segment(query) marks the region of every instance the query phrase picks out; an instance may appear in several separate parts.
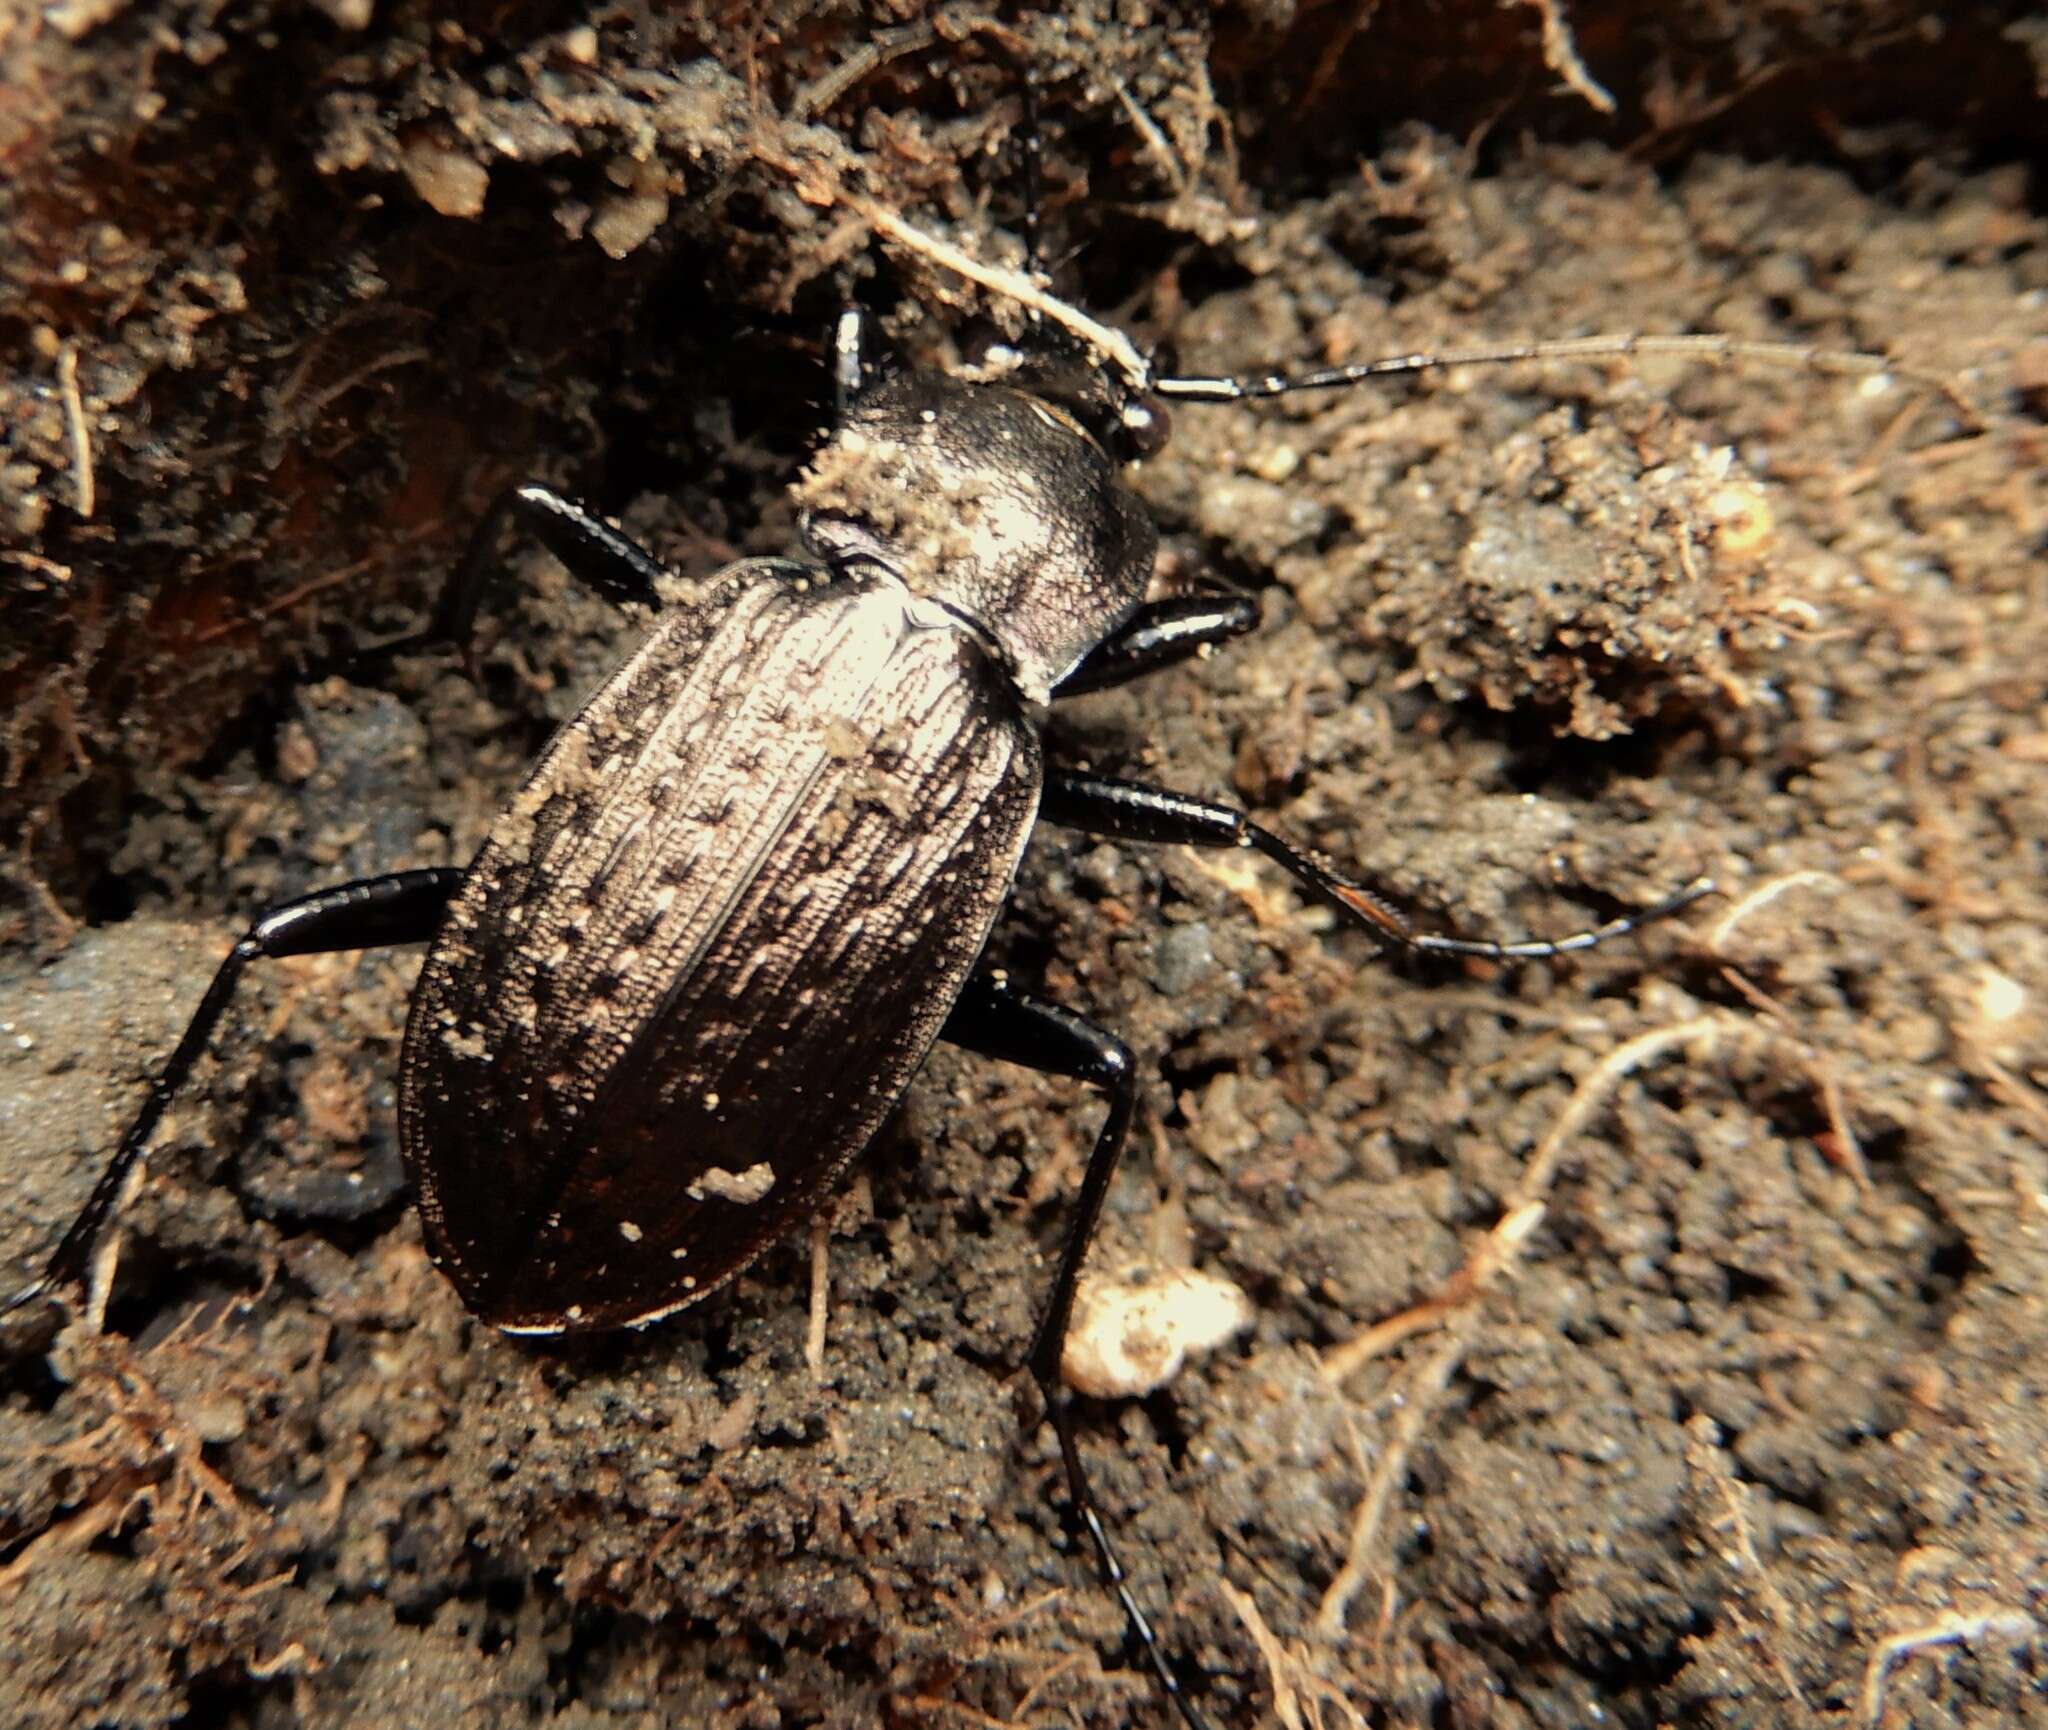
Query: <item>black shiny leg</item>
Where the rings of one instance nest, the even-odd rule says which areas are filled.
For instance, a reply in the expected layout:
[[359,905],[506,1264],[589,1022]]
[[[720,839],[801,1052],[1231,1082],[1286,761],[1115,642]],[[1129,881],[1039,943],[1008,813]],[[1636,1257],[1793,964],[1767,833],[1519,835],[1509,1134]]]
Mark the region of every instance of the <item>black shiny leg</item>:
[[1104,1094],[1109,1109],[1091,1154],[1045,1310],[1034,1335],[1027,1363],[1058,1439],[1074,1514],[1087,1531],[1103,1575],[1125,1612],[1128,1629],[1189,1730],[1212,1730],[1186,1692],[1129,1585],[1097,1507],[1078,1448],[1070,1396],[1061,1379],[1061,1364],[1079,1275],[1130,1127],[1135,1103],[1134,1069],[1129,1049],[1114,1036],[1065,1008],[1012,991],[983,973],[970,980],[940,1037],[977,1053],[1043,1072],[1078,1079]]
[[1501,960],[1540,959],[1588,949],[1678,911],[1714,891],[1713,880],[1702,876],[1648,908],[1563,937],[1493,941],[1417,932],[1384,894],[1343,874],[1322,856],[1294,846],[1231,807],[1136,783],[1056,772],[1049,774],[1039,814],[1047,821],[1112,838],[1213,848],[1253,848],[1278,864],[1303,886],[1355,921],[1390,951],[1409,954],[1467,956]]
[[271,909],[258,919],[225,958],[171,1057],[152,1081],[145,1101],[83,1209],[35,1282],[7,1301],[9,1311],[43,1294],[85,1290],[101,1244],[160,1117],[203,1053],[249,963],[259,959],[399,945],[429,940],[438,929],[449,902],[466,873],[455,867],[399,872],[318,891]]
[[660,605],[656,583],[664,569],[652,555],[580,505],[538,484],[528,483],[502,493],[478,527],[463,562],[437,610],[433,628],[437,636],[467,647],[484,586],[502,532],[509,524],[529,532],[577,578],[613,604],[639,603],[652,607]]
[[1090,651],[1052,692],[1056,700],[1121,684],[1191,657],[1204,648],[1247,633],[1259,624],[1259,607],[1253,596],[1225,593],[1200,593],[1149,602],[1118,630]]
[[497,560],[499,538],[510,525],[530,533],[579,580],[613,604],[661,605],[656,583],[665,570],[651,554],[580,505],[539,484],[528,483],[502,492],[477,527],[462,561],[444,591],[426,628],[365,647],[353,658],[352,671],[384,665],[395,655],[454,643],[467,660],[471,654],[471,638],[485,585]]

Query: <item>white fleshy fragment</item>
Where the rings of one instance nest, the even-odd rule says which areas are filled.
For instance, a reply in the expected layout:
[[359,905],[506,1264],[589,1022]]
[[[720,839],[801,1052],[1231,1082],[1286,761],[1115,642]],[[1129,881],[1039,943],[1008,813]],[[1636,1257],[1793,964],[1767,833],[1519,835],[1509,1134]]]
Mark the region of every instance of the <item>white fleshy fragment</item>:
[[1076,1391],[1096,1397],[1126,1397],[1150,1393],[1171,1381],[1190,1355],[1212,1350],[1250,1328],[1256,1311],[1246,1292],[1225,1277],[1195,1269],[1176,1269],[1140,1283],[1085,1279],[1079,1288],[1062,1359],[1062,1379]]
[[776,1179],[772,1164],[762,1161],[736,1173],[721,1167],[710,1167],[688,1186],[687,1193],[695,1201],[709,1196],[745,1206],[760,1201],[773,1189]]
[[1991,1026],[2015,1020],[2025,1011],[2028,993],[2020,983],[1986,965],[1980,970],[1975,1007],[1980,1020]]

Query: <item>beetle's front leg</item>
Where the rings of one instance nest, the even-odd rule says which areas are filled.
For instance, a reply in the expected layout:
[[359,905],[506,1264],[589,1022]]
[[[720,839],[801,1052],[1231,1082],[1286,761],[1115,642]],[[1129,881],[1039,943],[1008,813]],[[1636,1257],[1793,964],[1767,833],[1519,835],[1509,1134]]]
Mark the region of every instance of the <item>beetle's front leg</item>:
[[1252,596],[1219,591],[1171,597],[1148,603],[1086,655],[1051,692],[1056,700],[1119,685],[1195,656],[1202,649],[1245,634],[1256,627],[1261,613]]
[[1207,1720],[1185,1691],[1129,1585],[1097,1507],[1078,1448],[1070,1397],[1060,1373],[1080,1273],[1129,1130],[1135,1104],[1135,1073],[1129,1049],[1113,1035],[1060,1006],[1010,990],[985,972],[971,978],[940,1034],[944,1040],[989,1057],[1085,1082],[1105,1095],[1109,1108],[1088,1162],[1047,1304],[1034,1335],[1027,1362],[1058,1440],[1074,1512],[1087,1531],[1102,1572],[1125,1612],[1128,1628],[1190,1730],[1210,1730]]
[[658,559],[581,505],[535,482],[514,487],[500,494],[475,530],[463,559],[442,594],[428,627],[372,646],[357,657],[382,662],[395,654],[452,642],[467,656],[483,591],[497,558],[499,540],[507,526],[516,526],[535,537],[574,576],[613,604],[661,605],[657,582],[665,573]]
[[432,631],[440,639],[467,646],[501,533],[509,525],[529,532],[580,581],[614,604],[660,605],[657,582],[664,573],[659,561],[619,531],[577,503],[540,484],[528,483],[502,493],[477,528],[465,557],[436,610]]
[[188,1077],[227,1008],[243,972],[253,960],[427,942],[436,932],[465,872],[458,868],[432,868],[399,872],[320,890],[270,909],[257,920],[224,959],[177,1047],[153,1081],[141,1108],[86,1203],[38,1279],[0,1307],[11,1311],[43,1294],[84,1292],[92,1281],[102,1244],[163,1111]]
[[1328,862],[1251,821],[1240,809],[1137,783],[1057,772],[1049,774],[1039,812],[1044,820],[1111,838],[1212,848],[1253,848],[1278,864],[1302,885],[1361,925],[1385,947],[1400,953],[1478,957],[1497,960],[1538,959],[1588,949],[1678,911],[1714,891],[1714,881],[1702,876],[1650,907],[1562,937],[1493,941],[1417,932],[1384,893],[1339,871]]

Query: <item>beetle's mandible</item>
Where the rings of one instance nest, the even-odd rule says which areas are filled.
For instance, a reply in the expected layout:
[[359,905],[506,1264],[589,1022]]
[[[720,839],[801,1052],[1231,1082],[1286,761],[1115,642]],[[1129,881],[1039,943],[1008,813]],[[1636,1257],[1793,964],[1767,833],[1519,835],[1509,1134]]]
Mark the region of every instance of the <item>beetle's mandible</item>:
[[[1060,1367],[1079,1272],[1132,1118],[1137,1083],[1130,1051],[1073,1010],[1013,990],[981,957],[1037,820],[1130,841],[1254,849],[1394,952],[1518,959],[1581,949],[1697,899],[1700,881],[1641,913],[1566,938],[1495,942],[1417,934],[1381,894],[1225,804],[1045,765],[1038,732],[1043,704],[1143,675],[1252,628],[1252,599],[1218,591],[1152,598],[1157,531],[1119,471],[1166,436],[1166,401],[1228,401],[1418,369],[1423,356],[1245,380],[1076,372],[1007,346],[962,376],[864,365],[859,315],[844,315],[834,338],[837,422],[797,489],[806,556],[738,563],[675,611],[559,732],[468,868],[403,871],[310,894],[263,914],[227,958],[90,1199],[29,1294],[86,1289],[136,1162],[256,959],[426,941],[404,1040],[398,1094],[401,1141],[432,1257],[474,1313],[509,1333],[550,1334],[644,1326],[705,1297],[816,1207],[874,1135],[937,1039],[1077,1080],[1108,1102],[1027,1362],[1057,1433],[1073,1509],[1152,1669],[1189,1726],[1205,1723],[1128,1588],[1090,1491]],[[618,531],[550,490],[528,485],[498,501],[443,602],[432,635],[466,639],[503,529],[523,528],[607,598],[656,605],[660,565]]]

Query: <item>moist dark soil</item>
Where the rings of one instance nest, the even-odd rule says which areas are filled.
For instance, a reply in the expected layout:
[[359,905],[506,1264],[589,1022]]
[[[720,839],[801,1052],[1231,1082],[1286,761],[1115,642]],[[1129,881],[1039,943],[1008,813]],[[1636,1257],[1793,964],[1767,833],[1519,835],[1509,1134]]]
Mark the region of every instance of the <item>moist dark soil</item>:
[[[1709,332],[1786,347],[1773,361],[1624,360],[1451,367],[1261,406],[1177,408],[1172,443],[1131,477],[1162,526],[1161,588],[1219,578],[1258,596],[1264,628],[1208,658],[1055,710],[1056,757],[1232,800],[1382,886],[1426,926],[1494,937],[1591,926],[1711,871],[1719,893],[1636,936],[1550,962],[1403,967],[1250,858],[1038,835],[993,952],[1019,981],[1116,1029],[1138,1053],[1142,1108],[1091,1264],[1102,1274],[1193,1264],[1243,1288],[1256,1324],[1145,1397],[1083,1402],[1083,1450],[1139,1599],[1217,1726],[2048,1725],[2048,238],[2038,177],[2048,32],[2020,8],[1490,6],[909,8],[66,3],[0,22],[0,867],[0,1285],[25,1281],[78,1208],[233,937],[264,904],[348,877],[468,859],[537,748],[647,628],[510,543],[472,653],[356,654],[419,623],[496,490],[535,477],[589,500],[688,577],[796,544],[787,488],[831,413],[826,331],[846,300],[868,308],[878,361],[946,365],[977,318],[1019,333],[1022,313],[877,220],[1016,266],[1027,67],[1043,137],[1043,249],[1057,293],[1208,373],[1600,332]],[[825,1351],[808,1361],[813,1244],[800,1232],[717,1297],[644,1334],[549,1349],[479,1325],[426,1260],[395,1146],[395,1057],[416,951],[285,961],[256,970],[163,1128],[123,1223],[103,1325],[37,1303],[0,1323],[0,1720],[14,1726],[1162,1725],[1166,1707],[1064,1517],[1065,1485],[1019,1363],[1101,1111],[1078,1087],[938,1049],[828,1221]]]

